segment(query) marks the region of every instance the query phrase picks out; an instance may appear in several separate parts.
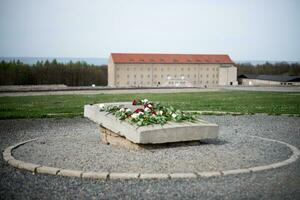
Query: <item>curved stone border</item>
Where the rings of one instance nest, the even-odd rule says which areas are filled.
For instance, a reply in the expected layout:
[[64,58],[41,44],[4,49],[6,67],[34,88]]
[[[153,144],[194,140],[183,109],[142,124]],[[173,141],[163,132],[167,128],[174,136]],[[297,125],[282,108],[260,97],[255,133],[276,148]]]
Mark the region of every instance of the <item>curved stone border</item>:
[[218,171],[191,172],[185,173],[128,173],[106,172],[94,172],[92,171],[86,172],[78,170],[63,169],[45,166],[40,165],[31,163],[24,162],[16,159],[12,156],[12,150],[24,144],[37,140],[38,138],[21,142],[14,145],[10,146],[4,150],[3,155],[3,159],[9,164],[15,168],[22,169],[30,171],[34,173],[39,173],[43,174],[63,176],[96,179],[102,179],[106,180],[113,179],[177,179],[188,178],[211,177],[233,175],[256,172],[273,169],[279,168],[290,164],[296,161],[300,156],[300,152],[298,148],[287,143],[280,141],[261,137],[257,136],[249,136],[264,140],[279,143],[285,145],[291,150],[293,154],[287,159],[283,161],[266,165],[259,166],[247,168]]

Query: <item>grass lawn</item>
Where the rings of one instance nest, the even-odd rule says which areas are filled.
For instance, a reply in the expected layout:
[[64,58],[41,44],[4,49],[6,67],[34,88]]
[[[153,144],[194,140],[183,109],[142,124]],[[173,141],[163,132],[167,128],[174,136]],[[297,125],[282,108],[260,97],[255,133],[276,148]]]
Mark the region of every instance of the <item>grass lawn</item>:
[[91,104],[105,102],[130,101],[135,98],[144,98],[175,106],[183,110],[216,111],[220,111],[250,113],[286,114],[295,114],[300,116],[300,93],[261,92],[235,91],[227,91],[223,92],[176,93],[160,94],[109,94],[87,95],[62,95],[11,97],[0,97],[0,119],[17,118],[31,118],[54,117],[66,117],[83,116],[83,106],[86,104]]

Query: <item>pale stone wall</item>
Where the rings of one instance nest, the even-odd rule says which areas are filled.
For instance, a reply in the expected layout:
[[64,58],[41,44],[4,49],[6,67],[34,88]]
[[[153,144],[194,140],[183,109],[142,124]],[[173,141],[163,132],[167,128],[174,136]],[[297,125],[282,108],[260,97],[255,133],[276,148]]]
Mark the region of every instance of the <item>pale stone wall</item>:
[[[215,86],[219,85],[220,74],[219,70],[221,65],[219,64],[152,64],[140,64],[136,63],[126,64],[117,63],[113,64],[109,64],[109,68],[113,66],[115,70],[109,70],[109,76],[115,76],[114,86],[119,87],[153,87],[166,86],[181,87],[179,86],[188,87],[196,86],[198,87],[211,86]],[[227,72],[226,77],[228,76],[227,86],[232,80],[236,85],[236,67],[231,66]],[[113,83],[113,81],[109,81],[109,84]],[[109,80],[113,80],[113,78],[109,78]],[[111,73],[115,71],[115,74]]]
[[237,68],[235,66],[231,65],[222,65],[220,66],[219,81],[219,85],[223,86],[228,85],[237,85]]
[[108,86],[115,86],[115,65],[113,61],[111,55],[108,62]]
[[271,81],[267,80],[251,79],[247,79],[243,78],[241,79],[240,80],[242,85],[251,86],[287,86],[296,85],[300,85],[300,82],[287,82]]

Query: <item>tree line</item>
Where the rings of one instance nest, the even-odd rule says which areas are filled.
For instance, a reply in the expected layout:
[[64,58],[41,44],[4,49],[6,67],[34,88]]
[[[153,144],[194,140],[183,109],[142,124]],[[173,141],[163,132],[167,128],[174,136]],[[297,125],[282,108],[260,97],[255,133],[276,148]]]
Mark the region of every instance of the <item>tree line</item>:
[[68,86],[88,86],[93,84],[103,86],[107,85],[107,66],[103,65],[99,66],[87,64],[86,62],[75,62],[61,63],[54,59],[55,60],[49,61],[37,61],[34,65],[25,64],[19,60],[5,61],[0,61],[0,85],[31,85],[54,84],[64,84]]
[[236,64],[237,70],[238,75],[243,74],[256,74],[275,75],[295,75],[299,76],[300,74],[300,63],[294,63],[280,62],[272,64],[268,62],[267,62],[263,64],[253,65],[249,63],[250,64]]
[[[102,65],[100,66],[88,64],[85,62],[77,62],[61,63],[54,59],[51,61],[37,61],[34,65],[25,64],[18,60],[8,61],[0,61],[0,85],[31,85],[54,84],[64,84],[68,86],[88,86],[93,84],[101,86],[107,85],[107,65]],[[255,65],[249,64],[236,64],[238,75],[243,74],[257,74],[280,75],[296,75],[300,76],[300,63],[289,63],[283,62],[272,64],[267,62],[267,63]]]

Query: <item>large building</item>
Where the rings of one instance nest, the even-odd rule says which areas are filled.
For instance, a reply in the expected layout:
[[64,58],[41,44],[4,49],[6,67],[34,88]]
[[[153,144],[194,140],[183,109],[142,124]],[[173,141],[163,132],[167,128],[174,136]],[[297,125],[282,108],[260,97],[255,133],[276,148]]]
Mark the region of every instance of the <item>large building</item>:
[[108,67],[108,86],[115,87],[207,87],[223,85],[237,85],[237,70],[233,62],[228,55],[215,55],[193,54],[139,54],[117,53],[112,53],[109,60]]

